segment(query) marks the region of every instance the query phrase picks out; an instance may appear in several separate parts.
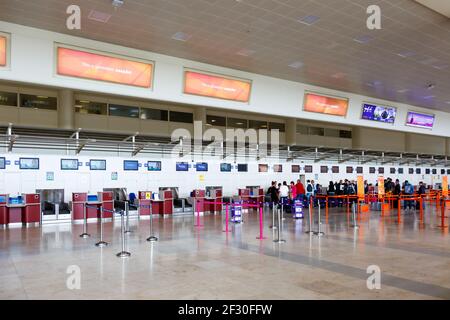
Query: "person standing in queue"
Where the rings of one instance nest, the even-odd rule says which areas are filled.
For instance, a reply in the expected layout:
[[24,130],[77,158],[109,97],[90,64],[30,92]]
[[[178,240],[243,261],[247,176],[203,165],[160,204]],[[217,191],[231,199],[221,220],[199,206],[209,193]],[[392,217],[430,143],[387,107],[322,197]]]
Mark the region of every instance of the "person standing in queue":
[[311,199],[310,201],[312,194],[313,196],[314,189],[312,184],[310,180],[307,180],[306,195],[308,206],[309,206]]
[[297,191],[296,186],[294,182],[295,181],[291,181],[290,186],[290,200],[293,202],[297,197]]
[[289,188],[286,181],[284,181],[282,185],[281,185],[279,189],[279,193],[280,201],[282,205],[287,205],[288,200],[289,196]]
[[273,204],[277,204],[279,199],[278,198],[278,191],[276,185],[276,181],[273,181],[271,186],[268,191],[268,192],[270,195],[271,201]]
[[[395,184],[393,190],[393,195],[397,197],[399,197],[401,194],[401,187],[400,183],[398,179],[396,179]],[[397,199],[394,199],[393,206],[394,204],[394,208],[398,208],[398,203]]]
[[305,189],[303,184],[302,183],[300,179],[298,179],[297,182],[296,187],[297,199],[303,201],[305,194]]

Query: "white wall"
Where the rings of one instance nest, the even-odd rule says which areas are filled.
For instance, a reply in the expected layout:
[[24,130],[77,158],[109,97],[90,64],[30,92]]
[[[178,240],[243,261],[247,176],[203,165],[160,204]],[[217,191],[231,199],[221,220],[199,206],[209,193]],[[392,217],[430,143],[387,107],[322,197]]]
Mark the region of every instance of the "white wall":
[[[425,134],[450,137],[450,129],[447,124],[450,123],[450,113],[437,112],[434,130],[418,129],[405,126],[407,110],[430,113],[430,110],[403,104],[374,99],[362,96],[313,86],[205,64],[144,51],[119,46],[62,34],[54,33],[0,21],[0,31],[11,33],[11,68],[0,70],[0,79],[83,90],[111,94],[117,94],[133,97],[153,99],[221,108],[238,111],[246,111],[264,114],[339,123],[347,125],[354,125],[408,132],[419,132]],[[54,42],[78,46],[155,61],[154,89],[152,90],[86,80],[56,76],[54,72]],[[250,79],[253,81],[252,94],[249,104],[221,100],[182,94],[182,76],[183,67],[187,67]],[[311,113],[302,112],[302,103],[305,90],[309,90],[351,98],[348,116],[344,118]],[[398,108],[397,122],[393,125],[361,120],[361,105],[363,101],[392,105]]]
[[[214,159],[208,160],[197,160],[208,162],[209,166],[209,172],[197,172],[192,167],[189,172],[175,172],[175,161],[191,161],[186,156],[184,160],[162,159],[154,157],[137,157],[103,156],[98,154],[78,156],[50,154],[0,154],[0,157],[4,157],[12,163],[4,170],[0,170],[0,194],[34,193],[36,189],[65,189],[65,195],[66,201],[70,201],[72,192],[83,192],[96,193],[104,188],[124,187],[129,192],[148,191],[158,191],[158,187],[179,187],[180,197],[187,197],[193,189],[208,186],[223,186],[225,196],[237,195],[237,189],[249,186],[260,185],[266,190],[272,180],[289,182],[298,178],[299,174],[290,172],[292,163],[281,162],[249,161],[247,173],[239,173],[233,168],[231,173],[220,173],[220,162],[228,162],[234,165],[232,161]],[[346,174],[346,166],[352,166],[356,169],[357,164],[340,164],[340,174],[320,174],[320,166],[324,165],[333,166],[339,164],[320,164],[313,164],[313,174],[306,174],[306,179],[313,179],[324,186],[327,186],[329,181],[336,181],[342,179],[352,179],[356,180],[357,174]],[[384,165],[385,171],[385,177],[398,178],[402,181],[407,180],[415,184],[422,180],[428,184],[440,183],[442,178],[440,174],[441,168],[437,168],[438,176],[408,175],[407,166],[401,166],[407,174],[399,175],[389,175],[389,165]],[[40,157],[40,170],[20,170],[14,162],[21,157]],[[63,158],[77,159],[84,164],[78,171],[60,171],[60,160]],[[86,163],[91,159],[107,159],[107,171],[90,171]],[[137,171],[123,171],[123,160],[138,160],[143,166]],[[149,160],[162,160],[162,172],[148,172],[144,165]],[[375,185],[378,174],[368,174],[370,166],[379,167],[378,165],[364,165],[364,178]],[[258,173],[258,163],[269,163],[269,173]],[[283,173],[274,173],[272,164],[283,164]],[[46,172],[54,172],[54,181],[46,181]],[[111,180],[111,172],[118,172],[118,181]],[[303,168],[306,163],[294,162],[301,165],[303,175]],[[199,181],[202,174],[205,181]],[[421,173],[425,172],[424,166]]]

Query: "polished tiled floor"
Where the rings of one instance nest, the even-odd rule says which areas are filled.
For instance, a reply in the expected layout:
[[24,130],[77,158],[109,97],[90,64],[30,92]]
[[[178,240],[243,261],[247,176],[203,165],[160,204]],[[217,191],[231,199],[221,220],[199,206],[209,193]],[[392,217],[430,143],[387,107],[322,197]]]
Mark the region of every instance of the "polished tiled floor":
[[[105,240],[111,242],[106,248],[96,248],[98,226],[94,223],[87,225],[92,238],[81,239],[82,225],[58,224],[27,228],[0,229],[0,299],[450,299],[450,237],[447,229],[436,228],[440,221],[432,208],[426,210],[424,227],[420,225],[416,214],[403,214],[401,224],[396,223],[396,212],[382,219],[378,211],[362,215],[358,230],[351,228],[350,216],[334,208],[327,219],[323,217],[324,236],[320,238],[304,233],[308,228],[307,219],[296,221],[286,214],[283,237],[287,242],[283,244],[273,244],[274,235],[269,227],[272,221],[271,212],[265,211],[265,240],[257,240],[259,226],[256,214],[244,214],[244,224],[230,226],[232,232],[227,235],[222,232],[223,222],[221,215],[207,215],[201,218],[206,227],[200,229],[193,227],[193,217],[180,217],[154,220],[154,228],[161,241],[151,244],[145,241],[149,234],[149,220],[130,220],[132,233],[127,235],[129,251],[133,254],[127,259],[116,258],[115,254],[120,251],[120,221],[105,223]],[[80,266],[81,274],[81,288],[73,291],[67,288],[67,268],[72,265]],[[381,289],[369,290],[365,282],[369,276],[366,271],[371,264],[381,268]]]

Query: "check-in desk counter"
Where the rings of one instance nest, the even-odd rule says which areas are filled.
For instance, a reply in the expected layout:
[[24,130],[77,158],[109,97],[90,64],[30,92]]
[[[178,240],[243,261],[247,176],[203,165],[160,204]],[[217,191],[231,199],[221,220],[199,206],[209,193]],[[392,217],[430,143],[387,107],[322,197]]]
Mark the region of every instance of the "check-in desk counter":
[[248,202],[250,199],[250,189],[246,188],[244,189],[240,189],[239,188],[238,193],[240,200],[244,201],[244,203]]
[[204,204],[204,208],[206,212],[221,212],[222,210],[222,202],[223,200],[222,189],[214,189],[210,190],[205,199],[208,203]]
[[41,222],[41,211],[40,194],[23,194],[22,196],[14,198],[9,197],[9,195],[4,195],[0,196],[0,224],[4,226],[12,224],[26,224],[24,225],[39,223]]
[[[98,195],[98,200],[100,201],[101,205],[105,211],[103,213],[103,218],[112,218],[113,216],[112,212],[110,211],[114,211],[114,207],[113,192],[109,191],[105,191],[107,192],[99,192]],[[100,215],[100,211],[98,214]]]
[[80,220],[84,219],[84,205],[86,204],[87,200],[87,193],[73,193],[72,196],[71,206],[72,216],[72,220]]
[[264,190],[261,188],[252,188],[251,190],[250,188],[249,202],[252,204],[259,204],[263,202],[264,202]]
[[194,211],[197,212],[205,212],[205,190],[197,189],[196,189],[192,191],[191,195],[193,199],[194,205]]
[[139,191],[138,194],[139,214],[141,216],[148,216],[154,212],[158,212],[156,211],[151,210],[152,202],[152,192],[150,191]]
[[168,190],[164,191],[160,191],[160,198],[162,202],[162,213],[159,214],[166,215],[172,215],[173,213],[173,194],[172,190]]

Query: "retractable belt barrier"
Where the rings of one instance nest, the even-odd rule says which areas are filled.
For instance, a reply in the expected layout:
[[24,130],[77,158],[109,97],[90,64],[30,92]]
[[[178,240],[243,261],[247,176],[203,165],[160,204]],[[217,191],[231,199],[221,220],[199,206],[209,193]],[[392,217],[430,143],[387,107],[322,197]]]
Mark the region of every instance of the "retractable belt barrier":
[[123,258],[127,258],[131,256],[131,253],[127,251],[126,250],[126,233],[125,226],[124,215],[126,214],[124,210],[120,210],[119,213],[121,217],[121,251],[115,255],[118,257]]

